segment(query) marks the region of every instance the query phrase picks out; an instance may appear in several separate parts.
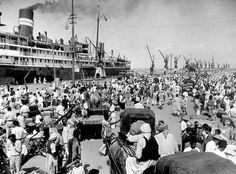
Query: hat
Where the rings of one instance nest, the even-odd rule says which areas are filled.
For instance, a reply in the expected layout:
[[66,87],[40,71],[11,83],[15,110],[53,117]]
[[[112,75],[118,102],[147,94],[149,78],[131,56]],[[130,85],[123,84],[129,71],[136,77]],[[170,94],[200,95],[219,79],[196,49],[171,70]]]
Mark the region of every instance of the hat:
[[186,115],[183,117],[182,118],[183,120],[188,121],[190,120],[190,116]]
[[140,130],[144,133],[151,133],[151,129],[150,124],[146,123],[144,123],[140,128]]
[[59,124],[57,126],[56,124],[56,129],[59,130],[63,130],[63,125]]
[[57,138],[57,134],[55,132],[50,135],[49,140],[55,140]]
[[183,96],[188,96],[188,93],[185,91],[183,94]]
[[220,140],[227,140],[226,137],[225,137],[221,134],[218,135],[219,134],[214,135],[213,138]]

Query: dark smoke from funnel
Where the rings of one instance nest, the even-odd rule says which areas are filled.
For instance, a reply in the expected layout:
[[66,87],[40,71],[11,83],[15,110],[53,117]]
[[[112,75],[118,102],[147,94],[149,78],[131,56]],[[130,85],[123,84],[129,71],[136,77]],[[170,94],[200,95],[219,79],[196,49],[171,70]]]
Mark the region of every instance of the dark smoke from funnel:
[[31,6],[27,7],[27,9],[29,9],[33,10],[33,11],[38,9],[43,10],[45,10],[49,8],[52,8],[57,5],[56,2],[57,1],[52,0],[54,1],[48,1],[46,0],[45,3],[37,3]]
[[36,3],[38,4],[35,4],[31,6],[27,7],[27,9],[33,10],[33,11],[39,8],[39,6],[43,5],[40,3]]
[[[109,16],[115,16],[126,17],[133,14],[131,13],[138,9],[141,8],[145,9],[145,8],[152,0],[118,0],[120,1],[114,0],[101,0],[101,4],[102,12]],[[67,14],[71,12],[71,0],[47,0],[43,3],[37,3],[31,6],[27,7],[28,8],[34,10],[38,10],[43,13],[63,13],[63,14],[67,13]],[[75,12],[87,16],[93,16],[97,14],[97,9],[98,1],[94,0],[74,0],[74,4]]]

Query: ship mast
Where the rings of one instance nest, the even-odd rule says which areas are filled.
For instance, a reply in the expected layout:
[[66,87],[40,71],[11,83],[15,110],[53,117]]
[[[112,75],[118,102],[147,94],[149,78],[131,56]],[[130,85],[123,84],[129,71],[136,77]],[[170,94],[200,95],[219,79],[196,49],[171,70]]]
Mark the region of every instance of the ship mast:
[[71,18],[72,22],[71,20],[72,28],[72,39],[71,37],[72,41],[71,39],[72,54],[72,85],[76,84],[75,83],[75,57],[74,52],[75,54],[74,50],[75,52],[74,45],[74,22],[75,24],[74,19],[75,19],[74,8],[74,0],[72,0],[72,7],[71,14]]
[[[95,58],[98,62],[96,66],[95,77],[95,78],[99,78],[100,77],[104,78],[106,77],[105,68],[104,70],[103,59],[102,61],[103,57],[101,49],[102,51],[103,47],[102,45],[99,49],[99,34],[100,20],[101,16],[100,15],[100,4],[98,4],[98,8],[97,23],[97,31],[96,46],[96,54]],[[100,3],[100,0],[99,1]]]
[[100,6],[98,3],[98,8],[97,23],[97,29],[96,44],[96,60],[99,60],[100,63],[101,59],[99,53],[98,47],[99,37],[99,32],[100,18]]

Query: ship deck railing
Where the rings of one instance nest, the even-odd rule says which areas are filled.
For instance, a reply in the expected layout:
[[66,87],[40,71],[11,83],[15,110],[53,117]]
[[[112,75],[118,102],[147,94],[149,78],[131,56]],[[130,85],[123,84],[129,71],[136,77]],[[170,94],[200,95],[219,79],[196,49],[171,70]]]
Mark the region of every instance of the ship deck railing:
[[53,63],[49,64],[45,63],[40,63],[36,62],[38,63],[33,62],[23,61],[16,60],[16,61],[8,59],[7,63],[4,59],[4,62],[0,62],[0,64],[6,64],[16,66],[26,66],[33,67],[31,66],[36,67],[46,67],[53,68],[54,65],[55,68],[71,68],[72,65],[70,64],[66,65],[66,64],[61,65],[63,64],[56,63],[53,65]]

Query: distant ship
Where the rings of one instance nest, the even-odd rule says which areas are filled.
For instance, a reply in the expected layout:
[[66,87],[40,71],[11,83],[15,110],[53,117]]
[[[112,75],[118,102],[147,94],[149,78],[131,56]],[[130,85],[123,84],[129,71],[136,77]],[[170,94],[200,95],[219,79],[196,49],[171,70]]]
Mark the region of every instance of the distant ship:
[[[0,84],[12,83],[15,84],[31,83],[35,81],[43,81],[43,78],[50,82],[54,80],[54,77],[64,80],[71,80],[73,75],[72,70],[73,61],[72,60],[72,54],[75,58],[74,69],[74,78],[79,79],[95,77],[98,78],[115,76],[122,72],[129,71],[131,68],[131,62],[124,58],[118,57],[114,57],[112,53],[105,56],[104,43],[96,43],[96,57],[92,53],[93,48],[90,40],[84,43],[75,40],[74,45],[72,50],[71,44],[66,45],[62,39],[54,42],[47,37],[47,32],[41,33],[40,32],[36,38],[33,37],[34,13],[32,9],[27,8],[19,10],[19,25],[14,33],[6,33],[0,32]],[[102,73],[100,69],[98,67],[102,67],[103,71]]]

